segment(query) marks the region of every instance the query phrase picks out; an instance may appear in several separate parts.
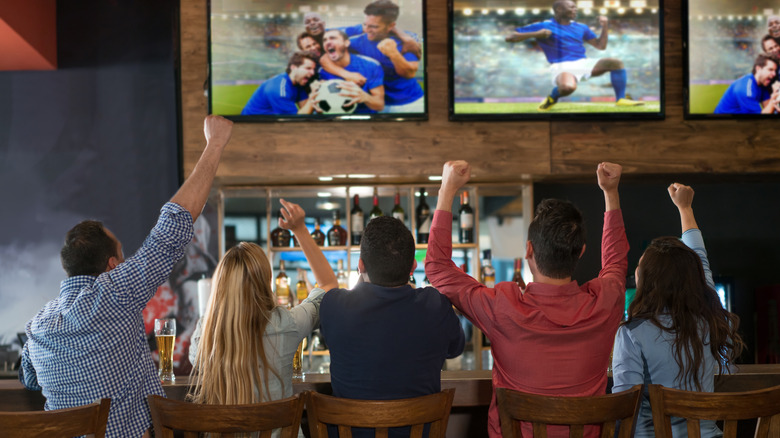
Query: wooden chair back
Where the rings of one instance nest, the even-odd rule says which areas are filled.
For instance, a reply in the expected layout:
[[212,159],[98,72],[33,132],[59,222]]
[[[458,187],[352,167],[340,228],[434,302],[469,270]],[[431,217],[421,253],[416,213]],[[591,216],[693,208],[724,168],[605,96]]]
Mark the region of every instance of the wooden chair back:
[[28,438],[59,437],[70,437],[84,435],[92,435],[97,438],[105,438],[111,400],[106,398],[92,404],[73,408],[45,411],[0,412],[0,435],[7,438],[22,437]]
[[444,438],[455,391],[454,389],[447,389],[439,393],[413,398],[394,400],[359,400],[340,398],[312,392],[308,394],[307,409],[310,431],[313,438],[328,438],[327,425],[338,426],[339,438],[352,438],[351,427],[374,428],[376,438],[388,438],[389,428],[411,426],[410,438],[421,438],[426,424],[430,424],[429,438]]
[[212,436],[232,437],[236,434],[259,432],[259,438],[270,438],[274,429],[281,429],[281,438],[297,438],[305,400],[303,395],[297,394],[292,397],[280,400],[262,403],[241,405],[220,405],[198,404],[168,399],[152,394],[148,398],[156,438],[173,438],[175,430],[186,438],[197,438],[200,433],[208,433]]
[[503,437],[522,437],[521,422],[531,423],[533,430],[533,438],[547,438],[547,425],[569,426],[569,437],[574,438],[583,437],[585,425],[602,425],[601,438],[613,438],[618,428],[620,438],[630,438],[639,407],[642,385],[636,385],[627,391],[615,394],[587,397],[548,396],[526,393],[505,388],[496,388],[496,394]]
[[751,391],[714,393],[687,391],[668,388],[655,384],[650,384],[649,391],[655,434],[659,438],[672,438],[671,416],[685,418],[689,438],[700,438],[700,420],[723,420],[723,438],[733,438],[737,436],[737,428],[739,420],[757,419],[755,438],[780,437],[780,386]]

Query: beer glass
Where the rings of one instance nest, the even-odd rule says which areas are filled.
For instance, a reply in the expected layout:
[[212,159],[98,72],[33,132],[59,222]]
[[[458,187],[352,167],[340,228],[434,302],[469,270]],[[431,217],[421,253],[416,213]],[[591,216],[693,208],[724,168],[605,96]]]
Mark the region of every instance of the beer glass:
[[175,378],[173,371],[173,356],[176,332],[176,322],[174,318],[162,318],[155,319],[154,330],[159,353],[159,377],[162,382],[173,382]]

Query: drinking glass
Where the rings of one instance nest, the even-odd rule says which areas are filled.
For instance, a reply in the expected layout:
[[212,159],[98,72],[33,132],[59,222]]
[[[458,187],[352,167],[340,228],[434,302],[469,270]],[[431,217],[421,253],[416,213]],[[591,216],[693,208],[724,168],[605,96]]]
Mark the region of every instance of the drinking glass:
[[173,372],[173,356],[176,332],[176,322],[174,318],[161,318],[155,320],[154,327],[154,331],[159,352],[159,377],[162,382],[172,382],[176,379]]

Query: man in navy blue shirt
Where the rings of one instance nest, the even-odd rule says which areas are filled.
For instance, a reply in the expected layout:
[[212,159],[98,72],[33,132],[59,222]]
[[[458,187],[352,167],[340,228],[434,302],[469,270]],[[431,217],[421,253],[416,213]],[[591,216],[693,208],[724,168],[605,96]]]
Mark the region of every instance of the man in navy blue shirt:
[[777,74],[778,63],[777,59],[767,55],[759,54],[755,60],[752,73],[744,76],[733,82],[725,92],[714,111],[714,114],[773,114],[776,110],[778,95],[772,92],[770,85],[774,80]]
[[590,59],[586,57],[584,41],[599,50],[605,50],[608,42],[608,17],[599,16],[599,23],[602,28],[599,37],[585,25],[574,21],[577,16],[577,6],[573,0],[556,0],[553,4],[554,18],[517,28],[515,32],[506,38],[506,42],[519,42],[534,38],[542,49],[551,67],[553,89],[551,93],[539,106],[539,110],[546,111],[556,104],[559,98],[570,95],[576,90],[578,82],[610,72],[611,81],[616,97],[616,106],[636,106],[644,103],[625,98],[627,75],[622,61],[615,58]]
[[[359,104],[354,113],[374,113],[383,109],[385,104],[384,99],[385,92],[383,82],[384,76],[382,68],[376,60],[356,54],[349,54],[350,41],[344,31],[336,29],[332,29],[325,32],[323,40],[325,55],[337,66],[347,71],[361,74],[366,80],[362,87],[350,82],[343,82],[341,94],[353,98],[344,105],[349,106]],[[319,72],[321,80],[338,79],[344,79],[342,76],[328,72],[322,67]]]
[[[320,306],[321,330],[331,354],[331,382],[334,395],[338,397],[369,400],[384,400],[408,398],[426,395],[441,391],[441,370],[445,360],[461,354],[465,344],[465,337],[449,300],[432,287],[417,289],[407,283],[410,275],[416,267],[414,239],[404,223],[392,217],[381,216],[370,220],[366,226],[361,241],[358,268],[362,280],[352,290],[334,289],[327,293]],[[399,431],[391,431],[391,437],[399,436]]]
[[316,72],[317,59],[314,54],[307,52],[295,52],[291,57],[285,72],[263,82],[253,94],[243,109],[240,115],[273,115],[306,113],[305,105],[309,96],[305,87],[312,79]]

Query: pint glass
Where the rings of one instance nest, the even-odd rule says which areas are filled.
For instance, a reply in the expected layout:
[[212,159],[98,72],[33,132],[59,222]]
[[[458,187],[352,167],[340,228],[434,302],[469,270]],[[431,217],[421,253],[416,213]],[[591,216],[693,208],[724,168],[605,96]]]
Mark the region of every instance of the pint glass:
[[173,371],[173,356],[176,332],[176,321],[172,318],[163,318],[161,319],[155,319],[154,331],[159,352],[159,377],[162,382],[173,382],[175,378]]

